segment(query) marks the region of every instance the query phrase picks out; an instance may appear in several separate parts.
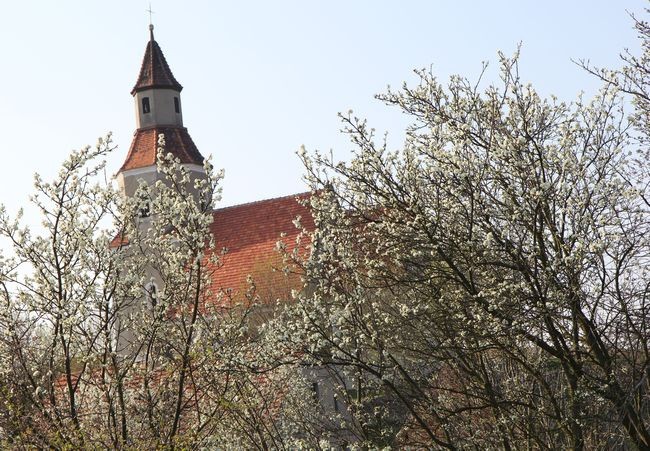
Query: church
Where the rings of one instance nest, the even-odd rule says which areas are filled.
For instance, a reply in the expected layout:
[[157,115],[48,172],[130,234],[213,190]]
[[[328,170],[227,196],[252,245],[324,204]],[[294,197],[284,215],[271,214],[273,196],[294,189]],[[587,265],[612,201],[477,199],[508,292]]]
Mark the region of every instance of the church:
[[[218,249],[223,249],[220,267],[213,272],[212,286],[236,296],[247,289],[249,276],[255,281],[257,294],[263,302],[273,302],[279,299],[286,300],[299,281],[295,279],[289,280],[281,270],[282,260],[275,246],[280,238],[286,243],[295,243],[299,231],[293,223],[296,218],[301,218],[301,224],[309,230],[313,228],[313,220],[307,207],[301,204],[300,199],[306,199],[307,193],[288,196],[215,209],[211,229]],[[127,155],[117,175],[118,185],[125,196],[133,196],[141,179],[152,185],[158,177],[156,166],[157,141],[160,134],[165,136],[165,150],[173,155],[190,171],[199,177],[203,171],[204,158],[193,141],[183,122],[181,95],[183,87],[175,78],[159,45],[154,38],[153,25],[149,25],[150,39],[147,44],[137,81],[131,92],[135,105],[136,129]]]
[[[238,303],[243,300],[253,282],[255,287],[254,294],[259,314],[269,313],[278,305],[292,300],[292,290],[303,288],[303,283],[298,275],[283,270],[286,265],[278,248],[278,241],[284,243],[286,253],[291,253],[299,247],[299,255],[308,255],[310,244],[299,244],[297,239],[303,230],[310,232],[315,228],[314,220],[306,203],[311,193],[299,193],[292,195],[214,209],[212,213],[213,219],[210,230],[218,249],[223,251],[219,258],[219,266],[211,271],[211,292],[225,297],[212,300],[218,305],[230,302]],[[134,196],[142,179],[152,186],[161,176],[157,171],[156,161],[159,135],[164,135],[166,152],[170,153],[199,178],[204,172],[204,158],[193,141],[183,122],[181,95],[182,86],[175,78],[158,43],[154,38],[153,25],[149,25],[150,35],[136,83],[131,92],[135,105],[136,129],[127,155],[117,175],[118,184],[124,196]],[[325,368],[303,369],[303,375],[311,380],[311,388],[322,408],[331,413],[340,411],[334,384]],[[122,337],[128,341],[132,337],[127,331]],[[301,229],[296,226],[296,219],[300,222]]]

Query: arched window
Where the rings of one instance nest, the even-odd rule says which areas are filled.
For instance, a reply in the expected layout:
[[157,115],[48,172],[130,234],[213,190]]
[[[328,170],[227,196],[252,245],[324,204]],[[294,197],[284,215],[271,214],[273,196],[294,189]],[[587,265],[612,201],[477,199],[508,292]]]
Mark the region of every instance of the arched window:
[[142,100],[142,110],[143,114],[151,113],[150,112],[150,106],[149,97],[143,97]]

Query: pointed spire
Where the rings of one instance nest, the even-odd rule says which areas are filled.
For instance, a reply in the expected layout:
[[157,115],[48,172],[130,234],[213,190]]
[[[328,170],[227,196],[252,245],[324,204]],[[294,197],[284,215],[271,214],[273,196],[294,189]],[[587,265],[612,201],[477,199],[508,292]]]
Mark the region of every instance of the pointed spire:
[[[165,150],[172,154],[184,164],[201,166],[204,160],[183,124],[180,103],[180,92],[183,88],[175,79],[160,48],[154,38],[154,27],[150,23],[149,28],[150,34],[138,79],[132,91],[136,107],[136,120],[137,128],[125,162],[117,174],[123,174],[130,170],[147,168],[156,170],[157,140],[160,134],[164,134],[166,141]],[[133,194],[130,186],[129,191],[124,191],[129,195]],[[127,177],[137,177],[131,174]]]
[[174,77],[164,56],[162,51],[154,38],[153,29],[153,24],[149,24],[150,36],[150,40],[147,45],[140,72],[138,79],[130,94],[134,95],[137,92],[147,89],[156,88],[170,88],[180,92],[183,88],[180,84]]

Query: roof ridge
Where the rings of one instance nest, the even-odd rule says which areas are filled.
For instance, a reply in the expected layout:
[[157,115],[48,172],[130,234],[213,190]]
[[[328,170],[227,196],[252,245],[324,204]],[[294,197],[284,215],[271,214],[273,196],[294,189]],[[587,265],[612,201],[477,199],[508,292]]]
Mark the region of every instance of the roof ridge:
[[298,197],[311,195],[311,191],[306,191],[304,192],[296,193],[287,195],[253,201],[239,204],[232,205],[211,210],[214,213],[220,212],[222,211],[229,210],[241,207],[250,206],[266,202],[291,198],[297,199]]

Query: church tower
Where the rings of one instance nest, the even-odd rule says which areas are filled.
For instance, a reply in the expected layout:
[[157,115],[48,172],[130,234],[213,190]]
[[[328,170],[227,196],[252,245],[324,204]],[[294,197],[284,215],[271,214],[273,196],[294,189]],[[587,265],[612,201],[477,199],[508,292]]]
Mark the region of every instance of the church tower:
[[183,123],[181,98],[180,94],[183,88],[173,75],[160,47],[154,38],[153,25],[149,25],[150,39],[147,45],[137,81],[131,92],[135,102],[136,130],[126,160],[118,172],[117,179],[122,192],[127,196],[133,196],[138,186],[139,180],[143,180],[150,184],[154,184],[157,178],[156,159],[158,136],[164,134],[166,143],[165,150],[173,155],[198,177],[204,174],[203,163],[204,159],[196,147]]
[[[158,173],[156,164],[159,135],[165,135],[165,151],[172,154],[190,173],[190,179],[194,180],[207,177],[203,165],[204,160],[183,124],[181,96],[182,86],[174,77],[160,47],[154,38],[153,25],[149,25],[150,38],[147,44],[139,74],[135,85],[131,91],[135,104],[136,128],[130,148],[125,160],[116,177],[122,194],[128,197],[134,197],[142,180],[151,187],[159,180],[168,181],[165,175]],[[142,303],[134,303],[124,309],[118,318],[117,347],[121,355],[131,355],[134,351],[135,337],[127,322],[122,320],[146,306],[151,307],[152,295],[162,288],[161,276],[152,267],[146,271],[151,281],[144,288]],[[148,210],[141,210],[141,221],[139,225],[143,231],[147,229],[149,218]],[[188,190],[194,192],[191,181]],[[194,201],[201,202],[196,195]]]

